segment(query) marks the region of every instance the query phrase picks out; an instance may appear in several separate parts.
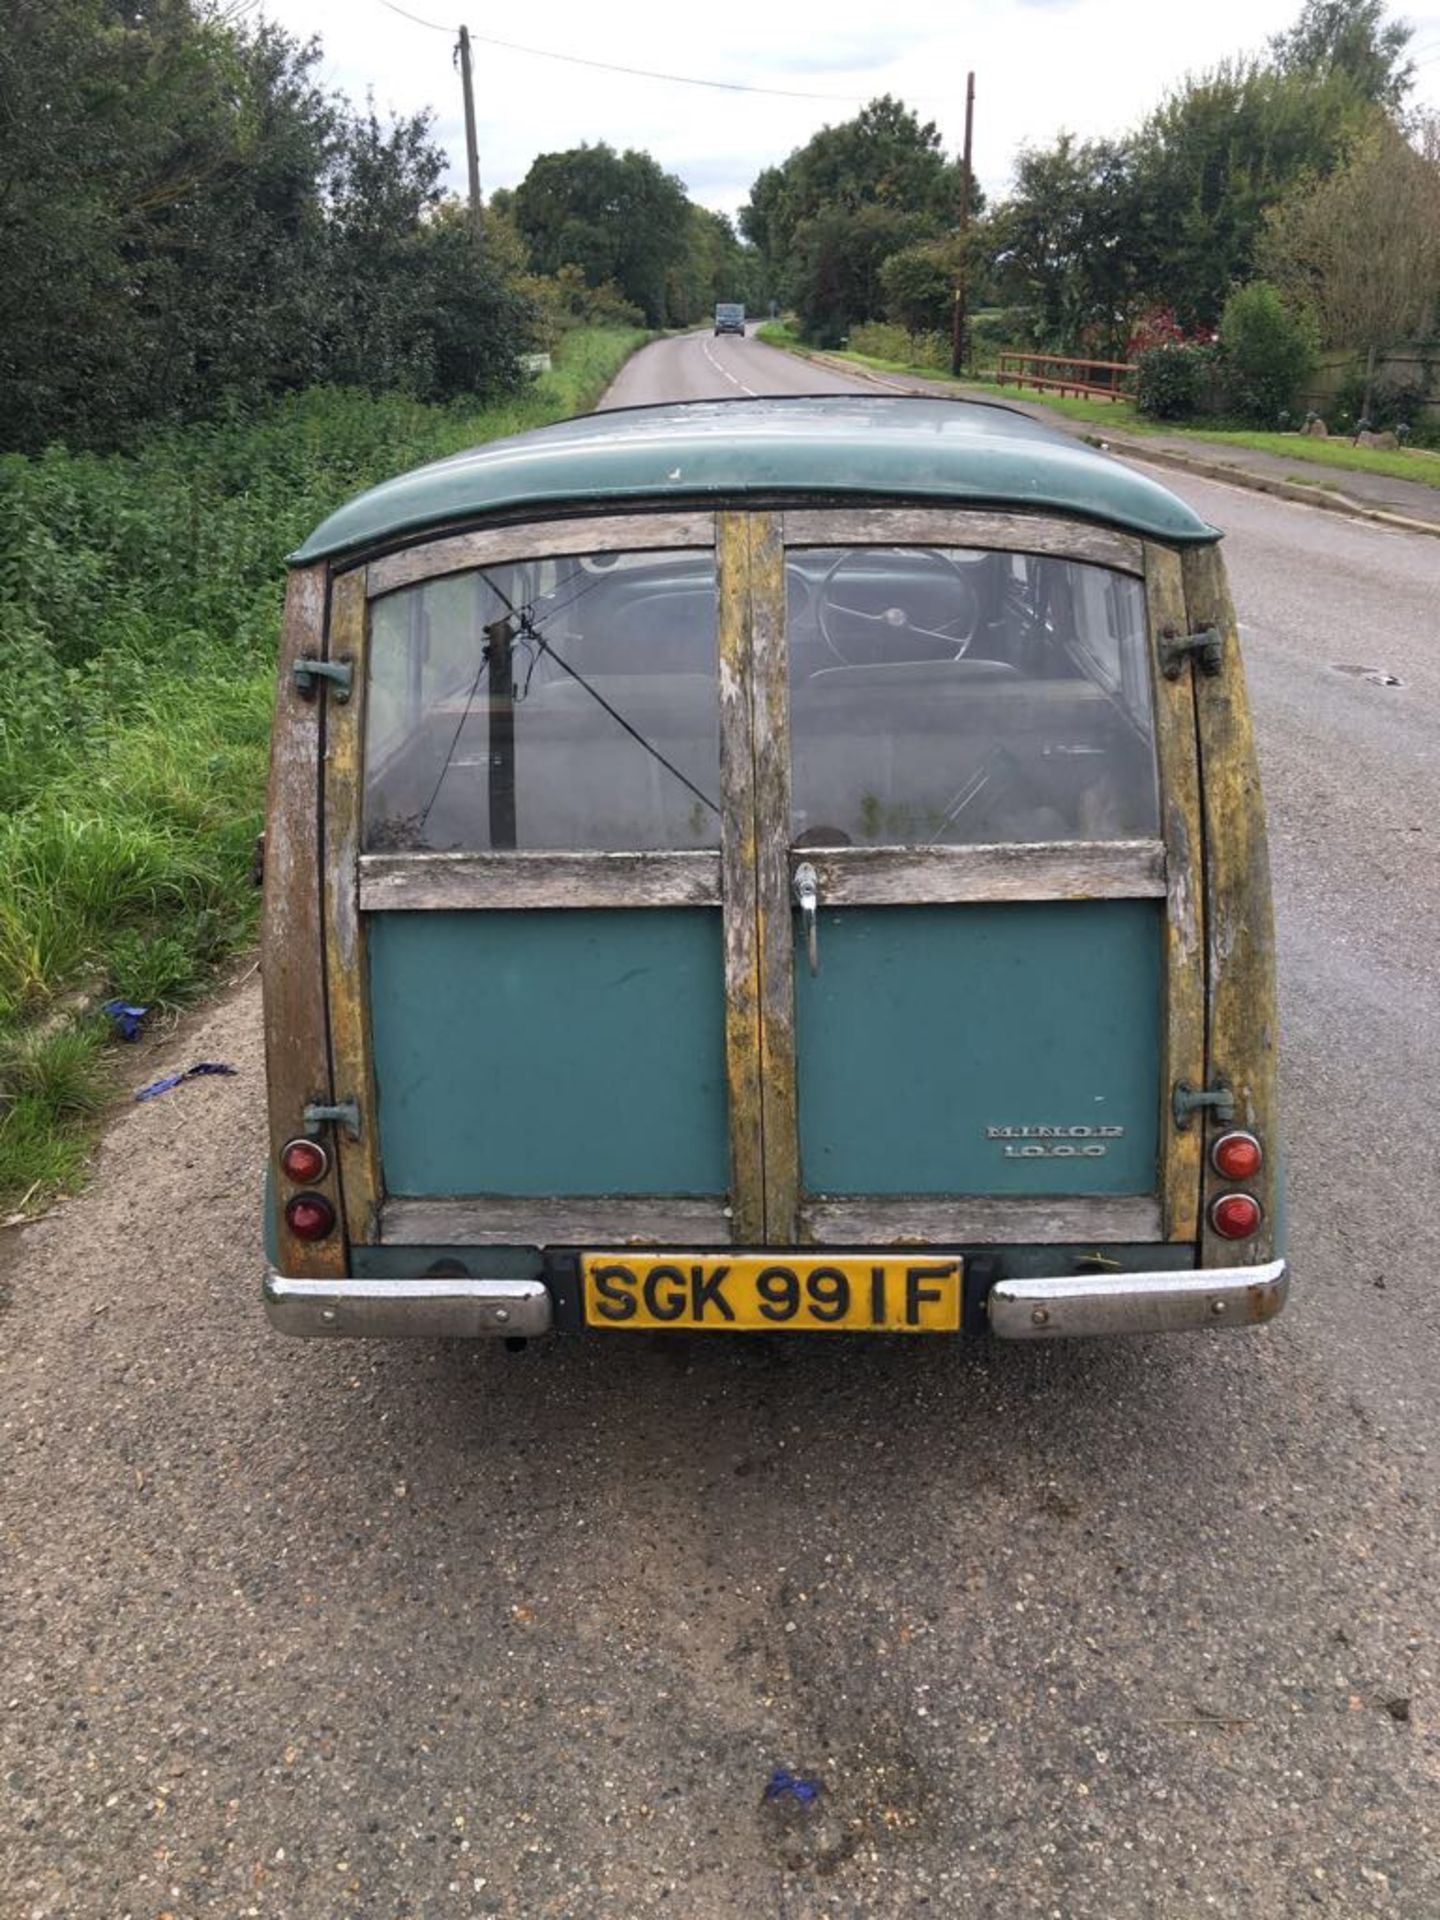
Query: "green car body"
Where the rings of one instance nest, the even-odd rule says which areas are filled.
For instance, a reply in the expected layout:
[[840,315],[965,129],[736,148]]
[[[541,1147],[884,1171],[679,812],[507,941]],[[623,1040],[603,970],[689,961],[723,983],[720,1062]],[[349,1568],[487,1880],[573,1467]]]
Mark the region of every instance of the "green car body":
[[293,555],[268,817],[265,967],[272,1150],[268,1311],[290,1333],[536,1334],[665,1328],[944,1331],[1025,1338],[1258,1323],[1280,1309],[1287,1279],[1277,1235],[1273,959],[1264,835],[1236,633],[1214,531],[1158,484],[1003,407],[843,397],[667,406],[587,417],[404,475],[340,509]]

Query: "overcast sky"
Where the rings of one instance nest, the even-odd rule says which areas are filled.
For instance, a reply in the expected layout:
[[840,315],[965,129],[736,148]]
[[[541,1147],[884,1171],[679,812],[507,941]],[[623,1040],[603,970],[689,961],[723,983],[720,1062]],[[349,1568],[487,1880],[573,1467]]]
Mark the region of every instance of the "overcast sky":
[[[436,135],[451,155],[451,184],[465,190],[461,85],[451,63],[455,28],[463,18],[472,33],[569,56],[823,98],[776,97],[630,77],[474,41],[482,192],[519,183],[537,153],[597,142],[647,149],[700,203],[734,215],[761,168],[780,161],[825,123],[847,119],[867,100],[887,90],[938,124],[948,152],[963,148],[965,72],[976,71],[975,171],[991,196],[1005,191],[1019,147],[1049,143],[1062,128],[1093,137],[1133,126],[1183,75],[1262,44],[1296,17],[1301,0],[1214,0],[1163,9],[1150,0],[976,0],[968,7],[938,0],[695,0],[625,0],[617,7],[576,0],[496,7],[473,0],[395,0],[408,13],[444,29],[431,31],[374,0],[258,0],[260,10],[299,37],[321,39],[325,79],[360,103],[370,91],[380,112],[434,109]],[[1403,14],[1416,27],[1417,102],[1440,106],[1440,0]]]

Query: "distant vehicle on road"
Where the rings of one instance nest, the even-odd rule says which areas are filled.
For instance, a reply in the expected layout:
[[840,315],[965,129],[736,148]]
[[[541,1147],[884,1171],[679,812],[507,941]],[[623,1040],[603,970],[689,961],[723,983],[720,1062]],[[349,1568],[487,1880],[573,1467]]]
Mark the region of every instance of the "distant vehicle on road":
[[1254,1325],[1280,1311],[1288,1281],[1278,1219],[1273,953],[1265,842],[1238,639],[1215,532],[1161,485],[1002,406],[850,395],[610,411],[488,446],[390,481],[338,510],[292,557],[270,787],[264,963],[271,1144],[269,1317],[289,1334],[527,1335],[655,1330],[943,1333],[1023,1339]]
[[716,305],[714,315],[714,335],[730,332],[745,335],[745,309],[742,303],[725,302]]

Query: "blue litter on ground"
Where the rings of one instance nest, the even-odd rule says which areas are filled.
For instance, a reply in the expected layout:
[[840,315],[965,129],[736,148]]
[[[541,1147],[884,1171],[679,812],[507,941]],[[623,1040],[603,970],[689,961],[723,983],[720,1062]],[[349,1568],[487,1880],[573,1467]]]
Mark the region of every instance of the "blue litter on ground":
[[192,1078],[210,1075],[235,1075],[239,1070],[225,1063],[199,1062],[181,1072],[162,1077],[137,1091],[134,1096],[135,1101],[147,1101]]
[[822,1783],[812,1776],[794,1773],[784,1768],[776,1768],[765,1788],[763,1798],[768,1801],[790,1797],[803,1806],[810,1804],[818,1798],[822,1790]]
[[132,1043],[138,1038],[142,1021],[149,1011],[148,1007],[130,1005],[117,998],[104,1003],[103,1010],[114,1024],[119,1038]]

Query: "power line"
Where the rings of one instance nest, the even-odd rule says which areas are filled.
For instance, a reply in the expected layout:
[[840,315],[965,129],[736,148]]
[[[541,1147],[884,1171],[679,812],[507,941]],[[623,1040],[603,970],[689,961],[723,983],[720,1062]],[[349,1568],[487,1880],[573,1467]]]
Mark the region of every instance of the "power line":
[[[774,88],[638,68],[520,44],[470,30],[472,40],[508,51],[592,69],[658,81],[740,93],[847,104],[863,98],[860,94],[837,94]],[[417,16],[390,0],[379,0],[382,6],[417,25],[453,37],[459,30]]]
[[458,27],[444,26],[437,23],[420,18],[399,5],[394,4],[394,0],[380,0],[380,3],[390,11],[417,25],[453,38],[458,35]]

